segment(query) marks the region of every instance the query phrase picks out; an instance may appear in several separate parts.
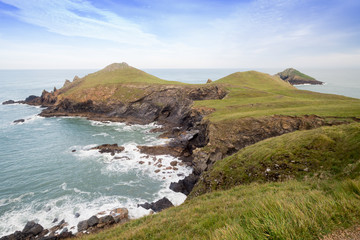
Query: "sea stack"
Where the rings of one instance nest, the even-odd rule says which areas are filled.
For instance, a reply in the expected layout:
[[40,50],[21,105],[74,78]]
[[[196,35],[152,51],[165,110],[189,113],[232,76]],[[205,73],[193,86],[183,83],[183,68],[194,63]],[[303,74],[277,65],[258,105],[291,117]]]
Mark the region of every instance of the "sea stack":
[[319,81],[314,78],[307,75],[293,68],[288,68],[281,72],[276,74],[276,76],[278,76],[283,80],[290,83],[292,85],[299,85],[306,84],[317,85],[321,85],[324,83],[320,81]]

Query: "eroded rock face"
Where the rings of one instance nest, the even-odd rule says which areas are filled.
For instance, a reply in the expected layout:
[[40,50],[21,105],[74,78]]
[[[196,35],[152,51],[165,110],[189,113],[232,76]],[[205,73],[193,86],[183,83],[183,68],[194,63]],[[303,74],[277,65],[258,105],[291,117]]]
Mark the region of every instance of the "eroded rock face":
[[171,183],[171,189],[177,192],[181,192],[188,195],[198,180],[200,175],[211,168],[215,162],[220,160],[237,152],[241,149],[247,146],[268,138],[277,136],[298,130],[302,130],[311,129],[327,125],[333,125],[338,123],[336,122],[326,122],[323,118],[313,115],[308,116],[295,117],[289,116],[271,116],[259,118],[243,118],[232,121],[232,124],[228,124],[227,122],[213,123],[208,126],[208,142],[205,150],[201,147],[193,150],[192,155],[192,164],[194,169],[193,174],[178,182],[178,183]]
[[132,102],[127,103],[119,101],[114,104],[108,104],[100,102],[93,102],[91,99],[84,102],[76,102],[66,99],[53,103],[54,98],[60,90],[47,94],[43,93],[41,100],[37,99],[43,106],[45,101],[47,103],[52,103],[49,108],[43,111],[41,115],[46,117],[55,116],[59,116],[74,115],[91,117],[97,114],[101,118],[114,118],[132,123],[141,123],[145,124],[157,121],[162,124],[166,124],[176,126],[183,125],[189,122],[192,112],[191,105],[194,100],[221,99],[226,96],[227,92],[226,90],[215,85],[208,85],[210,86],[196,88],[192,87],[184,87],[180,86],[176,87],[170,86],[156,87],[148,87],[144,96]]

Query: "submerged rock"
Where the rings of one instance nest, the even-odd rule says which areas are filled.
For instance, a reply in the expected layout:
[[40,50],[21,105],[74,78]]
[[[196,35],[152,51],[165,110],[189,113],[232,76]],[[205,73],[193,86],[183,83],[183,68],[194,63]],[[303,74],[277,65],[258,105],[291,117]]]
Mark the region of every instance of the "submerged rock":
[[121,146],[118,146],[118,144],[104,144],[96,147],[90,148],[93,149],[98,149],[100,153],[109,153],[113,156],[116,154],[114,153],[119,153],[123,151],[124,151],[125,148]]
[[5,101],[1,104],[5,105],[17,103],[13,100],[8,100],[6,101]]
[[25,119],[19,119],[12,122],[15,123],[16,123],[16,124],[25,122]]

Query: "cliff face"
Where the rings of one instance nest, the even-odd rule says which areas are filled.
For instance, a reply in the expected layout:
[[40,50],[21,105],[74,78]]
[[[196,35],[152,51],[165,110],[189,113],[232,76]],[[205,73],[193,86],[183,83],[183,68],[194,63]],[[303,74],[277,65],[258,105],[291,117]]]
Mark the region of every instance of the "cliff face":
[[247,146],[254,144],[263,140],[299,130],[306,130],[328,125],[335,125],[345,123],[342,121],[326,121],[324,118],[313,115],[310,116],[302,116],[298,117],[286,116],[274,116],[255,118],[244,118],[235,120],[216,123],[208,123],[208,126],[205,137],[207,140],[205,145],[195,148],[192,152],[192,163],[194,170],[193,174],[178,183],[174,183],[171,187],[174,191],[178,191],[187,194],[191,193],[191,197],[197,196],[205,192],[190,192],[198,181],[204,182],[203,176],[209,171],[216,162],[221,160],[226,157],[230,156]]
[[277,74],[276,75],[280,77],[283,80],[290,83],[290,84],[295,85],[307,84],[316,85],[321,85],[324,83],[322,82],[317,80],[307,75],[302,73],[297,70],[292,68],[289,68]]
[[[197,87],[179,86],[141,86],[141,89],[146,88],[143,94],[133,101],[119,101],[109,104],[105,102],[89,100],[82,102],[78,102],[72,99],[64,98],[61,100],[56,100],[56,92],[46,93],[35,101],[43,105],[51,103],[49,107],[40,114],[45,117],[56,116],[77,115],[81,116],[92,117],[115,119],[132,123],[140,123],[144,124],[156,121],[162,124],[168,124],[174,126],[181,126],[188,121],[192,110],[191,106],[194,100],[217,99],[221,99],[226,96],[227,92],[225,89],[214,85]],[[134,91],[138,90],[139,86],[134,86]]]

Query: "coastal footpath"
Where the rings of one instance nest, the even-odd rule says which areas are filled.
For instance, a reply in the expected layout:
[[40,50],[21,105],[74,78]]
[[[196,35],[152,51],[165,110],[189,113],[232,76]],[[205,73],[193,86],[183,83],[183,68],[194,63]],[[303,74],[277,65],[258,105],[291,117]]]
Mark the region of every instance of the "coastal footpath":
[[[148,154],[168,154],[178,157],[194,169],[193,174],[170,186],[172,190],[184,193],[190,196],[185,203],[194,212],[186,212],[182,205],[145,218],[148,230],[135,230],[140,226],[137,220],[129,222],[119,229],[115,228],[108,232],[113,236],[117,232],[126,234],[127,238],[141,239],[152,238],[169,239],[172,227],[161,231],[148,220],[155,218],[160,222],[178,210],[189,217],[189,221],[184,223],[198,239],[207,238],[220,239],[222,231],[229,236],[240,236],[240,232],[244,231],[254,237],[255,232],[266,235],[284,237],[274,230],[259,229],[254,232],[242,229],[242,224],[248,224],[245,214],[239,219],[230,216],[232,207],[221,210],[214,201],[229,201],[229,204],[240,204],[232,196],[237,196],[245,204],[250,190],[263,191],[264,195],[257,193],[259,204],[263,204],[261,198],[265,196],[277,198],[276,194],[271,195],[270,188],[278,189],[279,194],[286,194],[289,188],[295,189],[291,194],[304,194],[307,188],[312,189],[309,179],[323,182],[318,186],[313,186],[313,191],[320,189],[321,185],[346,187],[339,179],[355,179],[351,183],[358,188],[355,163],[360,159],[359,144],[360,100],[336,95],[316,93],[297,89],[290,84],[304,84],[304,73],[286,70],[275,76],[253,71],[235,73],[215,81],[204,84],[187,84],[163,80],[123,63],[119,64],[114,63],[99,71],[81,78],[75,77],[73,81],[66,81],[63,87],[49,92],[44,90],[41,96],[31,96],[20,103],[44,106],[41,116],[47,117],[60,116],[80,116],[101,121],[116,121],[145,124],[155,122],[161,124],[163,128],[154,130],[163,133],[159,136],[171,139],[166,145],[150,147],[139,146],[141,151]],[[317,130],[326,125],[325,131],[334,131],[338,133],[355,133],[348,141],[350,155],[345,158],[339,158],[341,151],[336,152],[340,138],[326,135],[312,139],[318,134],[300,135],[304,132]],[[298,142],[308,138],[311,145],[302,144],[299,150],[303,155],[298,156],[289,149],[285,154],[276,156],[292,145],[295,150]],[[312,232],[313,236],[319,236],[324,233],[336,229],[336,224],[332,223],[324,229],[318,228]],[[201,215],[200,204],[214,213],[205,220]],[[345,163],[339,165],[337,173],[330,170],[336,160]],[[320,155],[315,155],[313,161],[308,161],[313,146]],[[267,146],[267,141],[281,141],[277,146]],[[348,221],[343,227],[350,226],[358,217],[352,215],[353,221]],[[349,175],[339,174],[346,171],[346,167],[353,169]],[[325,164],[317,164],[321,159],[331,159]],[[327,183],[332,178],[337,178],[338,183]],[[331,158],[325,158],[332,152],[338,153]],[[203,227],[193,222],[203,222]],[[278,182],[271,186],[266,182]],[[277,227],[275,218],[272,227]],[[105,231],[102,236],[108,238]],[[178,230],[173,234],[181,234]],[[292,131],[296,135],[289,135]],[[260,215],[256,218],[260,221]]]

